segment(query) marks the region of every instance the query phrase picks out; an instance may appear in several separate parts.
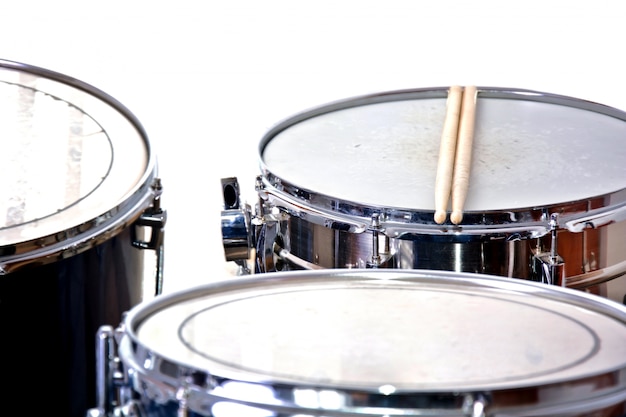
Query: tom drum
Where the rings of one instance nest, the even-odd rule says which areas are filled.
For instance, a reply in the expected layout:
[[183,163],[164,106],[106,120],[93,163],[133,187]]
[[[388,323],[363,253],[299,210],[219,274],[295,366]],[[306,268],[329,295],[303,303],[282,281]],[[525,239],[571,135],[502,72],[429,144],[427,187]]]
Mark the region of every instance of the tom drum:
[[[590,288],[626,274],[624,219],[626,215],[626,112],[575,98],[527,90],[480,87],[477,94],[472,163],[464,218],[460,225],[435,223],[435,179],[446,108],[448,88],[417,89],[387,92],[342,100],[315,108],[282,121],[267,132],[259,146],[261,172],[256,181],[259,202],[251,208],[241,203],[238,178],[222,178],[224,197],[222,228],[226,259],[236,261],[256,272],[324,268],[378,268],[429,269],[477,273],[529,279],[577,288]],[[243,264],[253,259],[253,266]]]
[[161,292],[164,213],[160,206],[161,185],[156,173],[155,159],[143,128],[131,113],[117,101],[88,84],[49,70],[8,61],[0,61],[0,131],[3,158],[0,169],[0,327],[3,333],[3,359],[13,365],[1,373],[3,399],[17,406],[27,406],[34,412],[51,412],[70,417],[83,416],[87,408],[95,405],[95,335],[100,325],[120,323],[122,313],[142,301],[144,268],[143,249],[154,249],[156,253],[156,281],[147,292]]
[[622,417],[626,412],[626,306],[580,291],[521,280],[446,271],[336,269],[321,271],[294,271],[228,280],[158,297],[132,309],[117,330],[104,326],[100,332],[100,407],[90,410],[89,416],[137,415],[152,416],[276,417],[281,416],[462,416],[474,417],[555,416]]

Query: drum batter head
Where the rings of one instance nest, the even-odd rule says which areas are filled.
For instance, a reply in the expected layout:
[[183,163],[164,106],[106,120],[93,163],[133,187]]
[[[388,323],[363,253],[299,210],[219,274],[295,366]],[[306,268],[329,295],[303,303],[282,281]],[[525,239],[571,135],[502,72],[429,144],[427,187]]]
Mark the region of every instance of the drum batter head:
[[[333,407],[354,410],[360,407],[380,407],[385,400],[389,404],[434,404],[437,398],[457,399],[482,393],[492,401],[490,407],[564,407],[569,403],[582,408],[581,401],[619,393],[626,400],[626,308],[606,300],[565,289],[517,280],[441,272],[377,270],[339,270],[322,272],[310,271],[276,274],[207,286],[157,300],[133,310],[126,320],[127,337],[134,347],[126,359],[154,382],[177,383],[170,378],[194,371],[207,375],[213,380],[268,388],[269,396],[251,401],[269,409],[286,401],[293,407]],[[204,393],[246,402],[245,394],[225,391],[221,382]],[[311,404],[311,392],[330,392],[327,405],[320,396]],[[502,396],[508,402],[498,404]]]
[[122,105],[102,92],[84,83],[44,69],[3,61],[0,65],[0,134],[3,140],[0,193],[0,255],[12,255],[37,250],[49,244],[69,240],[78,235],[100,228],[112,219],[125,217],[132,210],[131,216],[138,216],[136,204],[149,185],[148,180],[154,168],[149,146],[142,127]]
[[[447,88],[400,91],[345,100],[311,110],[284,121],[268,132],[260,144],[261,166],[270,183],[288,184],[328,208],[346,202],[365,207],[377,208],[381,207],[430,212],[434,211],[434,188],[440,142],[446,111]],[[626,202],[626,114],[606,106],[566,97],[524,90],[480,88],[478,94],[473,154],[466,211],[487,213],[540,207],[563,206],[597,196],[608,196],[606,201],[614,204]]]

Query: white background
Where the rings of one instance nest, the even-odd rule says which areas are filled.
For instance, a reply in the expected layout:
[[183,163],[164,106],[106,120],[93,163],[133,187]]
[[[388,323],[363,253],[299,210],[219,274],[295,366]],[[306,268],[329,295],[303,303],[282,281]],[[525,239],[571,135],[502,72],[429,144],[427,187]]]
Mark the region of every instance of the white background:
[[165,292],[226,277],[230,268],[224,262],[220,231],[221,177],[237,176],[244,190],[244,200],[255,200],[253,185],[257,169],[257,144],[264,132],[275,123],[302,110],[337,99],[386,90],[458,84],[526,88],[572,96],[626,109],[625,66],[626,17],[621,1],[436,1],[275,1],[208,1],[178,0],[174,2],[137,0],[77,1],[20,0],[14,2],[4,1],[0,7],[0,57],[58,71],[92,84],[125,104],[139,119],[147,131],[158,159],[164,186],[163,206],[167,209]]

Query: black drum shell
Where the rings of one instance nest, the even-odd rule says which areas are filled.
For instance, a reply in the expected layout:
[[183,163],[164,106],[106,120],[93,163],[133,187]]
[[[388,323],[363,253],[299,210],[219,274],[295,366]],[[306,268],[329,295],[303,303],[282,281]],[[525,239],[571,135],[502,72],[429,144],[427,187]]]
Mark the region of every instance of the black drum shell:
[[109,239],[81,253],[59,261],[42,265],[32,264],[0,277],[0,323],[4,336],[4,359],[11,362],[13,372],[2,372],[3,394],[5,400],[54,411],[57,415],[77,417],[84,416],[88,408],[95,406],[95,376],[96,332],[101,325],[118,325],[124,312],[141,302],[143,287],[143,251],[132,246],[131,226]]

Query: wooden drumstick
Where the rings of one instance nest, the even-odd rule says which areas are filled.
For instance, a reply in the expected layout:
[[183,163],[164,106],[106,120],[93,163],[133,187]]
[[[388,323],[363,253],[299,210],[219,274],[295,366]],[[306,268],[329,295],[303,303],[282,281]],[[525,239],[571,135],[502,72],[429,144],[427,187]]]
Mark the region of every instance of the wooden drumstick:
[[435,210],[434,219],[437,224],[441,224],[445,222],[447,215],[447,210],[452,184],[452,180],[459,122],[463,90],[461,86],[451,86],[448,92],[448,96],[446,104],[447,109],[440,145],[440,149],[436,176],[435,191]]
[[456,224],[461,223],[463,216],[463,211],[469,185],[469,181],[472,153],[472,148],[474,132],[477,90],[476,86],[467,86],[464,91],[459,128],[452,186],[452,204],[451,223]]

